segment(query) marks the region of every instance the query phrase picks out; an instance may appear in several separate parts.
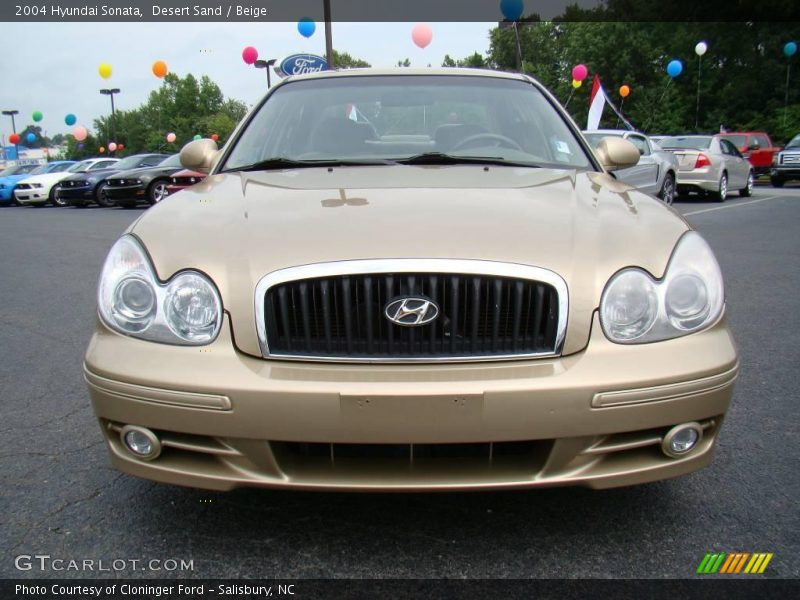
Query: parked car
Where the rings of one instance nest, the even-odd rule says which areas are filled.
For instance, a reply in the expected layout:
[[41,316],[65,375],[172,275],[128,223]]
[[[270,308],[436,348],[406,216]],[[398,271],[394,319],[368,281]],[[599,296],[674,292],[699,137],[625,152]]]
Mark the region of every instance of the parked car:
[[634,144],[640,152],[639,162],[634,166],[627,169],[614,171],[614,176],[619,180],[629,184],[644,192],[655,195],[668,204],[672,204],[675,194],[676,175],[678,168],[678,160],[674,154],[664,150],[656,143],[645,135],[637,132],[623,130],[603,129],[601,130],[584,131],[584,135],[591,145],[596,148],[601,140],[607,137],[620,137]]
[[739,196],[751,196],[754,183],[754,170],[752,166],[729,140],[718,135],[690,135],[686,136],[675,136],[662,140],[661,147],[674,153],[680,162],[677,177],[678,193],[695,192],[712,195],[717,201],[724,202],[730,189],[738,190]]
[[25,164],[23,165],[17,165],[9,167],[0,172],[0,205],[8,205],[14,203],[14,197],[13,193],[15,188],[18,183],[36,170],[42,167],[42,165],[36,164]]
[[145,201],[152,205],[158,203],[168,194],[167,187],[171,175],[182,169],[179,153],[166,158],[155,166],[141,168],[115,173],[107,179],[105,190],[106,198],[121,207],[128,208],[134,207],[141,200]]
[[89,174],[86,176],[92,176],[99,171],[107,170],[120,160],[116,158],[91,158],[82,161],[70,168],[67,172],[62,174],[53,186],[52,190],[54,205],[58,207],[69,206],[67,199],[62,196],[60,185],[63,180],[73,175],[80,174]]
[[798,134],[776,155],[774,163],[770,171],[770,177],[772,185],[777,188],[782,187],[787,181],[796,180],[800,180],[800,134]]
[[[222,490],[243,486],[362,491],[477,490],[573,485],[601,488],[642,483],[688,473],[709,464],[738,370],[737,350],[725,320],[723,278],[711,248],[687,222],[660,201],[612,178],[608,172],[636,165],[640,152],[627,140],[607,137],[594,152],[556,99],[537,82],[524,74],[464,69],[332,70],[287,78],[272,87],[220,152],[210,138],[189,143],[180,153],[185,168],[211,172],[204,181],[150,208],[113,245],[102,269],[98,291],[99,318],[85,357],[84,371],[94,409],[114,465],[130,474],[163,482]],[[347,118],[356,109],[366,121]]]
[[37,206],[43,206],[49,203],[55,204],[54,198],[55,194],[54,185],[63,178],[67,176],[71,168],[78,164],[76,161],[53,161],[48,164],[50,169],[43,173],[29,176],[19,181],[14,191],[14,198],[17,204]]
[[139,154],[120,159],[103,169],[94,169],[89,172],[71,175],[58,183],[57,196],[73,206],[82,208],[92,203],[96,203],[103,207],[109,207],[115,204],[106,197],[107,178],[112,174],[142,167],[153,166],[165,159],[169,155],[161,154]]
[[720,134],[720,137],[729,141],[734,145],[744,158],[748,159],[754,169],[756,175],[768,174],[772,165],[774,155],[781,149],[774,146],[769,135],[762,132],[727,132]]
[[168,195],[171,195],[179,191],[196,184],[203,180],[208,174],[188,169],[184,169],[175,173],[170,177],[170,181],[167,186]]

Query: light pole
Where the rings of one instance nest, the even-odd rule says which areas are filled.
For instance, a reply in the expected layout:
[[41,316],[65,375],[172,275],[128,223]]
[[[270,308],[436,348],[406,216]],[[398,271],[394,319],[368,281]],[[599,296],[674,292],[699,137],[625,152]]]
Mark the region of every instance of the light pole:
[[100,92],[101,94],[110,96],[111,104],[111,111],[112,115],[111,126],[111,134],[114,142],[116,143],[115,118],[114,94],[118,94],[121,90],[118,88],[113,88],[111,89],[101,89]]
[[270,71],[270,67],[276,63],[276,59],[262,60],[259,59],[254,62],[254,66],[257,68],[263,68],[266,70],[268,89],[271,87]]
[[329,70],[335,68],[334,61],[332,39],[331,14],[331,9],[330,0],[323,0],[323,9],[325,25],[326,55]]
[[[2,113],[3,115],[10,116],[12,121],[12,132],[16,135],[15,120],[15,115],[19,114],[19,110],[3,110]],[[17,155],[15,160],[19,160],[18,145],[14,144],[15,148],[15,152]]]

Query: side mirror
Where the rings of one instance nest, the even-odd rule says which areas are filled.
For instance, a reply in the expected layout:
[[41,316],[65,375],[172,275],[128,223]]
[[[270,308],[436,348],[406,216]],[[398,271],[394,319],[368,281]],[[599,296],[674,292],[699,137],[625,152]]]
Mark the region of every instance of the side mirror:
[[188,143],[181,149],[180,156],[181,163],[184,168],[204,173],[208,173],[217,161],[219,154],[218,148],[216,142],[210,139],[200,139]]
[[639,162],[640,156],[639,150],[635,145],[628,141],[623,139],[612,137],[602,138],[597,147],[596,153],[603,167],[608,171],[628,168],[634,166]]
[[750,143],[748,147],[748,150],[752,151],[760,149],[760,147],[759,143],[754,141],[755,142]]

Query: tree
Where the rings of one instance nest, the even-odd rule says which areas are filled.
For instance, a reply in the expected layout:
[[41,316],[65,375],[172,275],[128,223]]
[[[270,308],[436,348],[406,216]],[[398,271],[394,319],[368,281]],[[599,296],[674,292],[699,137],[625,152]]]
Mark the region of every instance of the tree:
[[442,67],[456,67],[479,68],[488,68],[488,61],[477,51],[470,55],[460,60],[455,60],[447,54],[445,56],[442,63]]
[[371,67],[370,63],[361,59],[353,57],[348,53],[342,51],[341,53],[334,49],[333,52],[333,60],[334,64],[337,69],[362,68],[367,68]]
[[409,58],[405,58],[404,60],[398,60],[397,65],[399,67],[410,67],[411,63]]

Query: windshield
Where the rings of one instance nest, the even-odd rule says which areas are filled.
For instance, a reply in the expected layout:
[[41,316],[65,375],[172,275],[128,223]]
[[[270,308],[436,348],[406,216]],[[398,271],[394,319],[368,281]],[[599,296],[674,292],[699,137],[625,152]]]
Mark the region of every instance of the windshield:
[[669,137],[664,139],[660,142],[660,146],[665,149],[696,149],[698,150],[710,148],[712,138],[709,136],[694,136],[692,137]]
[[86,171],[92,164],[91,159],[86,161],[82,161],[69,167],[66,172],[79,172]]
[[[591,163],[579,141],[556,110],[535,87],[524,81],[476,76],[395,75],[391,76],[353,76],[295,81],[278,88],[260,108],[244,130],[222,168],[227,171],[245,168],[270,159],[289,161],[341,161],[370,163],[409,159],[434,152],[435,156],[492,158],[495,162],[564,168],[591,168]],[[276,163],[271,168],[287,168]]]
[[743,135],[724,135],[720,137],[728,140],[732,143],[738,148],[742,148],[747,146],[747,136]]
[[593,148],[597,148],[601,140],[607,137],[616,137],[620,138],[623,136],[620,134],[606,133],[584,133],[584,136]]
[[145,157],[135,155],[120,160],[113,165],[113,169],[124,170],[137,168]]
[[181,167],[180,154],[175,154],[168,157],[158,164],[159,167]]
[[796,135],[785,147],[785,149],[798,148],[800,148],[800,135]]

